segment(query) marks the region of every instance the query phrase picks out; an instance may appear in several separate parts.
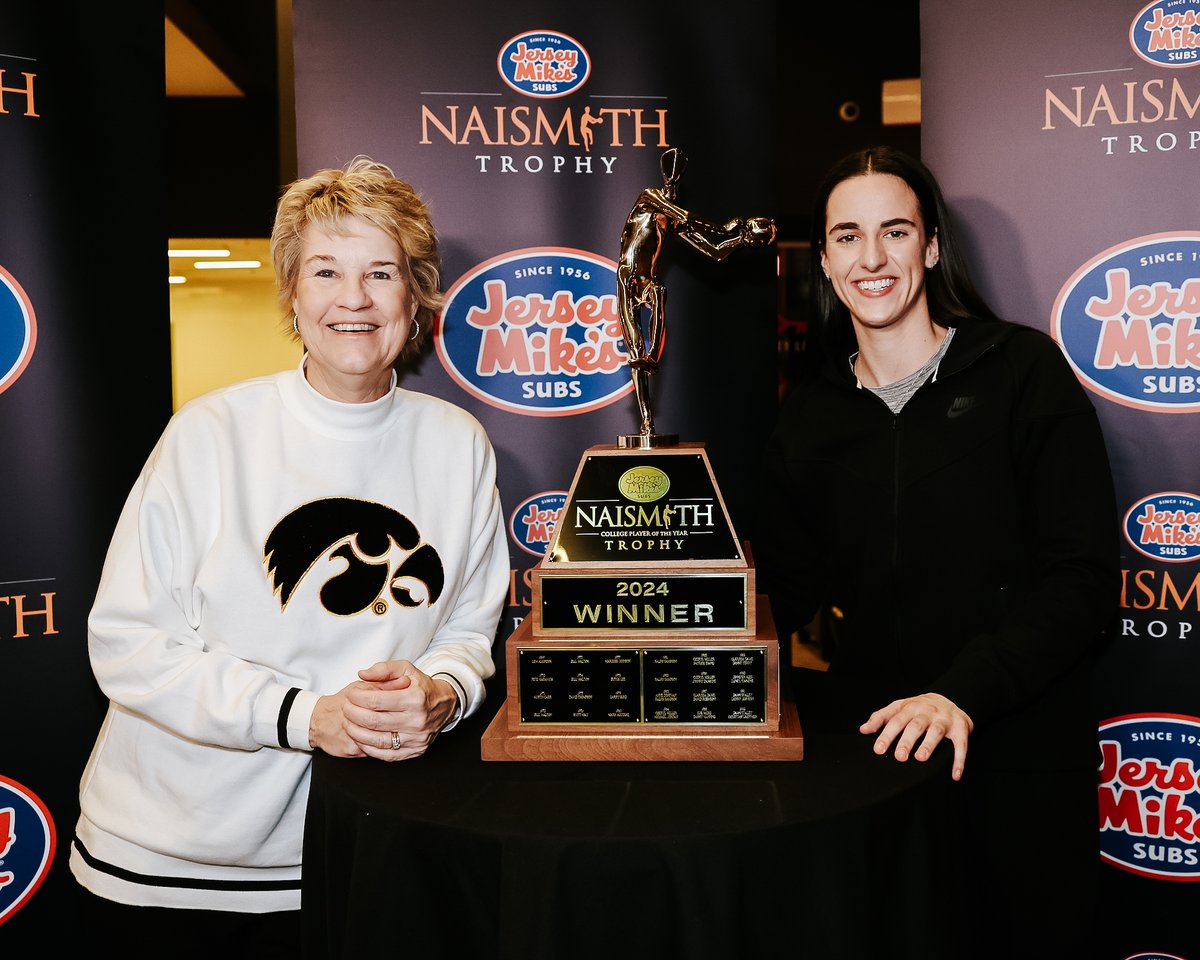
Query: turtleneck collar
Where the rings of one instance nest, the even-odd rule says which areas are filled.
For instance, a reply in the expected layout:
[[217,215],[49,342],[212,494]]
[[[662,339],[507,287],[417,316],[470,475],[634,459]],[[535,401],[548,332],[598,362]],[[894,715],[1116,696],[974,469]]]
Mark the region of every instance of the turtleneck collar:
[[397,390],[397,373],[392,370],[390,390],[378,400],[362,403],[349,403],[333,400],[321,394],[310,385],[303,373],[307,358],[305,353],[296,369],[280,377],[279,385],[284,404],[300,421],[313,430],[331,438],[345,440],[364,440],[378,435],[391,427],[393,412],[402,401],[402,391]]

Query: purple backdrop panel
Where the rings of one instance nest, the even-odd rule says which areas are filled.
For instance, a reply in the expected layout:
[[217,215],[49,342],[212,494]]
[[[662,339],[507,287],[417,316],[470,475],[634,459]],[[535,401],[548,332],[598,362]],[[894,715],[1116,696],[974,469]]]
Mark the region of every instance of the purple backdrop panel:
[[1119,618],[1097,682],[1097,718],[1101,748],[1099,853],[1104,861],[1107,958],[1176,953],[1196,957],[1200,941],[1183,905],[1200,877],[1200,842],[1197,838],[1200,699],[1194,679],[1200,674],[1200,372],[1200,167],[1200,0],[1163,0],[1153,3],[1082,0],[965,5],[948,0],[922,0],[922,155],[943,185],[968,245],[977,281],[1003,316],[1046,330],[1059,342],[1100,414],[1113,464],[1122,518],[1123,591]]

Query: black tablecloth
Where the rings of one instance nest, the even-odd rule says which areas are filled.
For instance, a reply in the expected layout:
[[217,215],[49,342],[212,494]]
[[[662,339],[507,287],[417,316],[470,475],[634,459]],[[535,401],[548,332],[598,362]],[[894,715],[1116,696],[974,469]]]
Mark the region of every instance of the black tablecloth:
[[482,761],[479,740],[500,703],[498,699],[436,741],[426,756],[396,763],[315,756],[305,838],[302,909],[309,957],[453,956],[487,958],[680,958],[795,957],[844,958],[959,957],[949,944],[947,905],[953,895],[950,752],[942,748],[926,765],[873,755],[870,736],[805,726],[805,759],[797,762]]

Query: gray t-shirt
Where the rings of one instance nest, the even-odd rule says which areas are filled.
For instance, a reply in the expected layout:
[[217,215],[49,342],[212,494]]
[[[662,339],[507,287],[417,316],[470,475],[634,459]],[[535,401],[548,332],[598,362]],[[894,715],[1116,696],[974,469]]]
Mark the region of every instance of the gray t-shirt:
[[[880,397],[894,414],[898,414],[920,386],[932,377],[936,379],[937,369],[948,348],[955,331],[955,327],[948,327],[946,334],[937,351],[918,370],[896,382],[878,387],[865,387],[859,382],[859,387],[870,391]],[[852,369],[858,355],[857,352],[849,357]]]

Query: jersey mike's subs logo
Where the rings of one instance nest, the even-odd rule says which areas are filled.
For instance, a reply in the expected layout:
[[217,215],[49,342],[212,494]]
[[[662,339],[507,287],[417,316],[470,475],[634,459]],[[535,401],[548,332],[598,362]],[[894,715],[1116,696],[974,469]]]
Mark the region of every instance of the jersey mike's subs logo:
[[1124,960],[1185,960],[1187,959],[1174,954],[1163,953],[1156,950],[1151,952],[1141,952],[1125,957]]
[[0,394],[16,381],[28,364],[33,352],[36,341],[36,323],[33,308],[28,296],[13,276],[0,265]]
[[1092,391],[1119,404],[1151,412],[1188,413],[1200,410],[1200,330],[1196,321],[1200,310],[1200,231],[1156,234],[1132,239],[1100,253],[1077,270],[1059,292],[1051,319],[1051,334],[1059,342],[1083,383]]
[[0,925],[6,921],[32,897],[44,879],[53,860],[56,844],[54,823],[44,802],[19,783],[0,774]]
[[548,247],[523,249],[500,255],[473,268],[451,286],[434,336],[438,357],[446,371],[466,392],[495,407],[530,416],[566,416],[600,409],[632,391],[616,302],[616,263],[580,250]]
[[1101,858],[1110,865],[1147,877],[1179,881],[1200,881],[1200,718],[1185,715],[1148,713],[1116,717],[1099,725],[1101,756],[1098,778]]
[[572,37],[553,30],[536,30],[518,34],[505,43],[498,54],[497,67],[504,82],[515,90],[528,96],[540,98],[552,98],[565,96],[581,88],[588,78],[591,67],[590,59],[584,47]]
[[530,496],[515,508],[509,519],[509,532],[514,542],[524,551],[538,557],[544,556],[553,538],[555,528],[565,506],[567,491],[545,491]]
[[1171,490],[1142,498],[1127,511],[1123,523],[1125,538],[1135,550],[1153,559],[1166,562],[1187,562],[1200,559],[1200,496]]
[[1177,68],[1200,65],[1200,0],[1156,0],[1140,10],[1130,26],[1130,44],[1139,57],[1158,66]]

